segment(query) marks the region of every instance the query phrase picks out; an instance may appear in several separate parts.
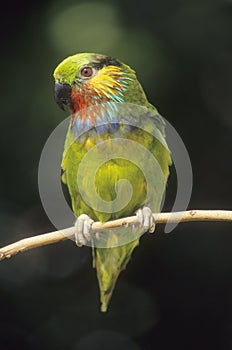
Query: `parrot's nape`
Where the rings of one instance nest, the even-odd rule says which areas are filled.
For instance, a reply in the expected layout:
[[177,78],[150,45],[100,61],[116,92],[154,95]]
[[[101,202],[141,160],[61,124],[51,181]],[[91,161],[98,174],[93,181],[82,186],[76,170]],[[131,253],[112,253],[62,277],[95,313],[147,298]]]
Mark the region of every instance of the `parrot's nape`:
[[[106,311],[117,279],[121,271],[126,267],[133,251],[139,242],[139,236],[133,233],[133,229],[129,227],[128,232],[132,233],[129,240],[119,244],[120,231],[114,231],[105,239],[104,247],[94,243],[96,239],[91,232],[91,225],[93,221],[107,222],[106,221],[136,214],[141,226],[146,231],[153,232],[155,227],[152,211],[159,211],[168,176],[171,159],[168,147],[153,136],[155,132],[159,131],[165,141],[165,124],[154,106],[149,103],[134,71],[127,65],[112,57],[91,53],[81,53],[69,57],[59,64],[54,73],[55,83],[55,100],[63,110],[66,105],[72,114],[64,148],[62,167],[63,172],[62,180],[67,186],[71,199],[73,211],[76,217],[76,233],[75,237],[77,245],[81,246],[89,242],[93,244],[93,256],[98,278],[101,298],[101,311]],[[162,171],[163,178],[160,185],[157,174],[157,187],[159,191],[154,190],[152,206],[147,198],[146,178],[138,165],[134,163],[129,159],[125,159],[121,156],[115,157],[113,153],[117,149],[119,155],[128,152],[135,153],[135,142],[156,158]],[[122,180],[128,180],[132,187],[133,192],[129,201],[121,208],[117,208],[115,199],[119,194],[124,198],[128,194],[126,188],[118,192],[116,190],[116,185]],[[128,109],[133,116],[133,125],[121,123],[119,119],[123,119],[121,106],[126,104],[140,106],[139,112],[133,112],[133,108]],[[88,171],[81,173],[80,164],[84,162],[86,155],[93,150],[95,146],[99,146],[96,155],[88,165]],[[103,210],[101,206],[96,206],[95,191],[106,205],[111,205],[111,210]],[[151,133],[139,127],[146,119],[149,120]],[[76,132],[86,126],[87,130],[78,137]],[[146,159],[141,157],[141,168],[146,167]],[[80,181],[76,181],[78,170],[80,174]],[[104,142],[110,146],[105,148],[101,146]],[[95,189],[93,189],[92,177],[95,177],[94,182]],[[147,111],[141,115],[142,108]],[[110,152],[114,149],[111,159]],[[99,126],[99,121],[105,124]],[[103,162],[104,156],[107,160]]]

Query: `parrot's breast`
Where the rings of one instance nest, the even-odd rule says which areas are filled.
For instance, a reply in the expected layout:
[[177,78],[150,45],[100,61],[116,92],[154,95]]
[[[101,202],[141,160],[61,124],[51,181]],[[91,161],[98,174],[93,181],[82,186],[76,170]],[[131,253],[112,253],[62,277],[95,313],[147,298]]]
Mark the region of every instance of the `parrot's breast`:
[[[145,139],[152,147],[152,138],[149,143],[146,139],[150,135],[141,134],[141,130],[137,129],[132,126],[115,123],[96,127],[81,135],[76,139],[64,153],[62,165],[64,172],[64,181],[67,185],[72,199],[72,204],[74,211],[77,216],[84,212],[94,219],[104,222],[110,219],[114,219],[129,215],[145,203],[146,195],[146,181],[143,172],[138,165],[134,164],[130,159],[134,151],[133,147],[135,142],[145,143]],[[141,169],[145,164],[145,159],[143,166],[141,158]],[[102,205],[102,201],[106,202],[106,206]],[[70,129],[69,133],[73,133],[72,129]],[[99,195],[99,201],[95,199]],[[77,175],[79,173],[79,180]]]

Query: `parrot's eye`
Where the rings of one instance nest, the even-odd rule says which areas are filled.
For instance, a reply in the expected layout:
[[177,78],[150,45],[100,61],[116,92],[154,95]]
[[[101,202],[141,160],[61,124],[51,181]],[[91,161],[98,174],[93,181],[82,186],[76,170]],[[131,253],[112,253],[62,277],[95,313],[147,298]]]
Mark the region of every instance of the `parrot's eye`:
[[83,78],[87,78],[91,77],[94,73],[94,72],[93,68],[89,67],[85,67],[81,69],[80,72],[80,76]]

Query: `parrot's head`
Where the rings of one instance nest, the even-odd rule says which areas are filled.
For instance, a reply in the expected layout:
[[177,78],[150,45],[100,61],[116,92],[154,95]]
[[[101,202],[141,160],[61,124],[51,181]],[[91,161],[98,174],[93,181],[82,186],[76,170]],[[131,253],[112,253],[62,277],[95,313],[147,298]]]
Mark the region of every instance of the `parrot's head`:
[[113,102],[121,103],[125,101],[133,102],[133,95],[140,90],[143,95],[143,91],[137,79],[134,71],[127,65],[112,57],[99,54],[87,53],[80,53],[67,58],[58,65],[54,72],[55,84],[55,100],[63,110],[65,105],[69,108],[72,114],[76,114],[86,108],[104,103]]

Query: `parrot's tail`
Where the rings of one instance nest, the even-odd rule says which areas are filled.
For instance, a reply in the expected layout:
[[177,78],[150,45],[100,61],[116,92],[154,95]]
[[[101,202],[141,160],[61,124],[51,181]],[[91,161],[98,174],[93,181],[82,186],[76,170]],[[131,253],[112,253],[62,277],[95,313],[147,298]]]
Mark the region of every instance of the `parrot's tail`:
[[131,242],[123,245],[111,248],[95,248],[95,266],[96,268],[100,291],[101,307],[101,312],[106,312],[118,277],[121,271],[125,269],[133,251],[138,244],[140,239],[136,239]]

